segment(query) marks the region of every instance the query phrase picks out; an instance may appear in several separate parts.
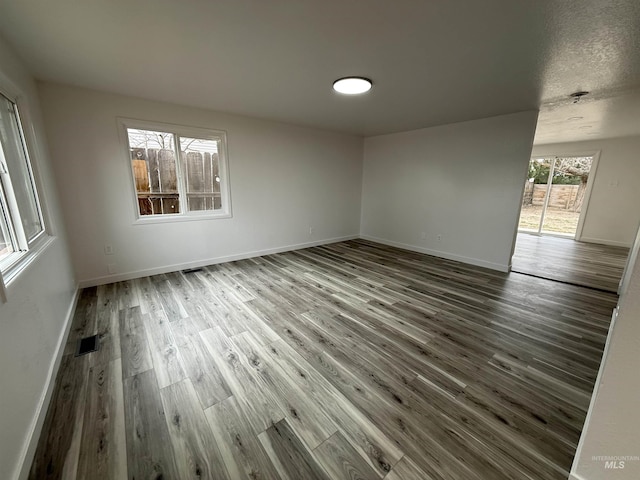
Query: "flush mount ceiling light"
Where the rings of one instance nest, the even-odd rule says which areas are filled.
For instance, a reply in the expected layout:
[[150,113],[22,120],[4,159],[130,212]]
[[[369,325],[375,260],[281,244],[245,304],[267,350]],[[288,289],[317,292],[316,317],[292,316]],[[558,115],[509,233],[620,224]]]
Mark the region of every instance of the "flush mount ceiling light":
[[372,86],[372,82],[368,79],[363,77],[345,77],[337,80],[333,83],[333,89],[338,92],[344,94],[351,95],[355,95],[364,93],[370,90]]

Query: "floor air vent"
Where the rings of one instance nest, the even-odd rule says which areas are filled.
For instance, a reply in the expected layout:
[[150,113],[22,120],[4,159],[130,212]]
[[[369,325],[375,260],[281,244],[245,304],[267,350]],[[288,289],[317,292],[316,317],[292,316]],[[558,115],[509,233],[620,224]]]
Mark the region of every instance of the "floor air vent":
[[88,337],[78,340],[77,345],[75,356],[79,356],[87,354],[98,350],[99,346],[98,341],[98,335],[93,335],[95,336]]
[[186,269],[182,270],[182,273],[186,274],[189,273],[193,273],[197,272],[202,271],[202,268],[198,267],[194,268]]

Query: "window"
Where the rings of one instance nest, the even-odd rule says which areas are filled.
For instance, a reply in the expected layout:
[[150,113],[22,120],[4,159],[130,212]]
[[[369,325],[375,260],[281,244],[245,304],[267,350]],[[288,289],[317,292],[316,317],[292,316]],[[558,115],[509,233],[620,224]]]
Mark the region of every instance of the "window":
[[42,238],[45,231],[43,219],[28,153],[16,103],[0,93],[0,272],[5,273],[15,268],[28,251],[33,250]]
[[122,124],[126,137],[128,161],[130,161],[136,200],[136,208],[137,218],[142,221],[153,219],[188,219],[222,217],[230,217],[230,200],[229,195],[226,152],[226,132],[194,128],[123,120]]

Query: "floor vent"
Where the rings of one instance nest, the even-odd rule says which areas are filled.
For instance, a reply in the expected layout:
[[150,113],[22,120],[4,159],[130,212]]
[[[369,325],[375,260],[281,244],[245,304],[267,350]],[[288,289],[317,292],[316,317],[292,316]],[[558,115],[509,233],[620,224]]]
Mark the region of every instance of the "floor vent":
[[98,350],[99,346],[98,341],[98,335],[93,335],[95,336],[88,337],[78,340],[77,345],[75,356],[79,356],[87,354]]
[[190,273],[194,273],[197,272],[202,271],[202,268],[198,267],[194,268],[186,269],[182,270],[182,273],[186,274]]

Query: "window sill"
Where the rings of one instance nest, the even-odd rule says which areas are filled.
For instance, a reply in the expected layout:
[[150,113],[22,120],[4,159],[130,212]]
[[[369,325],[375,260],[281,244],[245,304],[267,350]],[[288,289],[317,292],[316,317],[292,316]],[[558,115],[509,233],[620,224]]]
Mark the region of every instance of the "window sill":
[[30,267],[49,247],[55,241],[55,237],[47,235],[44,235],[40,241],[28,251],[26,252],[14,263],[7,270],[2,272],[2,277],[4,281],[5,288],[8,289],[11,285],[13,281]]
[[136,225],[157,224],[168,223],[197,221],[208,220],[227,219],[232,218],[232,213],[221,213],[220,214],[184,215],[163,215],[144,217],[140,217],[135,220],[133,224]]

